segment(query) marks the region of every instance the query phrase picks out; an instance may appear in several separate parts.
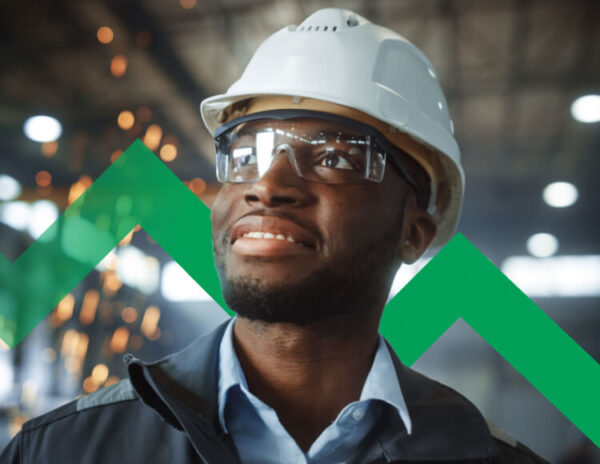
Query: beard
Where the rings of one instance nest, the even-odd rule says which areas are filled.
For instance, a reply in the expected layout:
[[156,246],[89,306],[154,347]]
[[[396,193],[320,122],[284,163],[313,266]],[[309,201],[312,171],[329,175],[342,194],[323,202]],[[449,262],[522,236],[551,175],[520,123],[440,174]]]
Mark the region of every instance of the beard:
[[324,265],[300,281],[278,285],[266,285],[259,279],[248,276],[231,279],[228,275],[224,259],[215,251],[215,261],[221,282],[224,299],[228,307],[242,317],[250,320],[271,323],[289,323],[299,325],[307,325],[326,319],[363,313],[372,308],[374,303],[380,302],[383,307],[397,267],[396,259],[393,252],[401,235],[402,221],[402,212],[394,223],[392,229],[376,237],[372,241],[353,248],[353,253],[340,260]]

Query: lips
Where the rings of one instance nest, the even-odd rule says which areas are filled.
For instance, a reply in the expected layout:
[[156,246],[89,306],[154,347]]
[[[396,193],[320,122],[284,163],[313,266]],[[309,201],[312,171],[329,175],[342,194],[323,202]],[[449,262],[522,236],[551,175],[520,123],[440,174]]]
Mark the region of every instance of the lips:
[[239,219],[232,230],[231,239],[232,246],[239,239],[260,241],[265,242],[276,242],[280,245],[303,247],[315,249],[318,247],[318,242],[317,235],[306,227],[304,227],[290,220],[274,216],[249,215]]

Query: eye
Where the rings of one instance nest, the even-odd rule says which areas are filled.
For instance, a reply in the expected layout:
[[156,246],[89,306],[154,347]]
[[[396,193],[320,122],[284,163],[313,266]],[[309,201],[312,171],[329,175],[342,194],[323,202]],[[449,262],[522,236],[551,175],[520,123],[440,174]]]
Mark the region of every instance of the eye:
[[320,166],[329,167],[327,168],[343,169],[352,170],[353,166],[342,156],[338,154],[333,153],[329,153],[324,157],[323,157],[320,163]]
[[354,170],[358,169],[348,160],[349,155],[344,153],[328,151],[324,156],[320,157],[317,161],[317,166],[333,169]]

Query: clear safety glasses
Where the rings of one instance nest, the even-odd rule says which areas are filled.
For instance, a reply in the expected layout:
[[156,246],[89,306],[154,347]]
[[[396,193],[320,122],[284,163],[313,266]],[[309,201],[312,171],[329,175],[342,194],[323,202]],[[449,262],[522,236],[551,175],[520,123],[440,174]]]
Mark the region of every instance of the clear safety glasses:
[[418,194],[416,182],[397,155],[401,150],[388,142],[379,131],[370,126],[348,118],[321,112],[305,110],[273,110],[241,117],[217,129],[215,136],[217,158],[216,163],[217,179],[221,182],[243,183],[257,181],[265,174],[278,156],[285,153],[297,175],[309,181],[334,184],[370,181],[381,182],[385,172],[386,158],[390,158],[397,169]]

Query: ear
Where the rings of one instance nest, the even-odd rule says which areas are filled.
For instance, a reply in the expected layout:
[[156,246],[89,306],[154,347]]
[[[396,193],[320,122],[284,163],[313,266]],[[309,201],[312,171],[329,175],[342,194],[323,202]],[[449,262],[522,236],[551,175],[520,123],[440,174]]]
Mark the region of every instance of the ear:
[[398,246],[398,251],[397,255],[402,263],[411,264],[421,257],[433,240],[436,235],[437,229],[437,225],[434,217],[424,210],[417,207],[416,200],[414,195],[410,195],[405,204],[401,240]]

